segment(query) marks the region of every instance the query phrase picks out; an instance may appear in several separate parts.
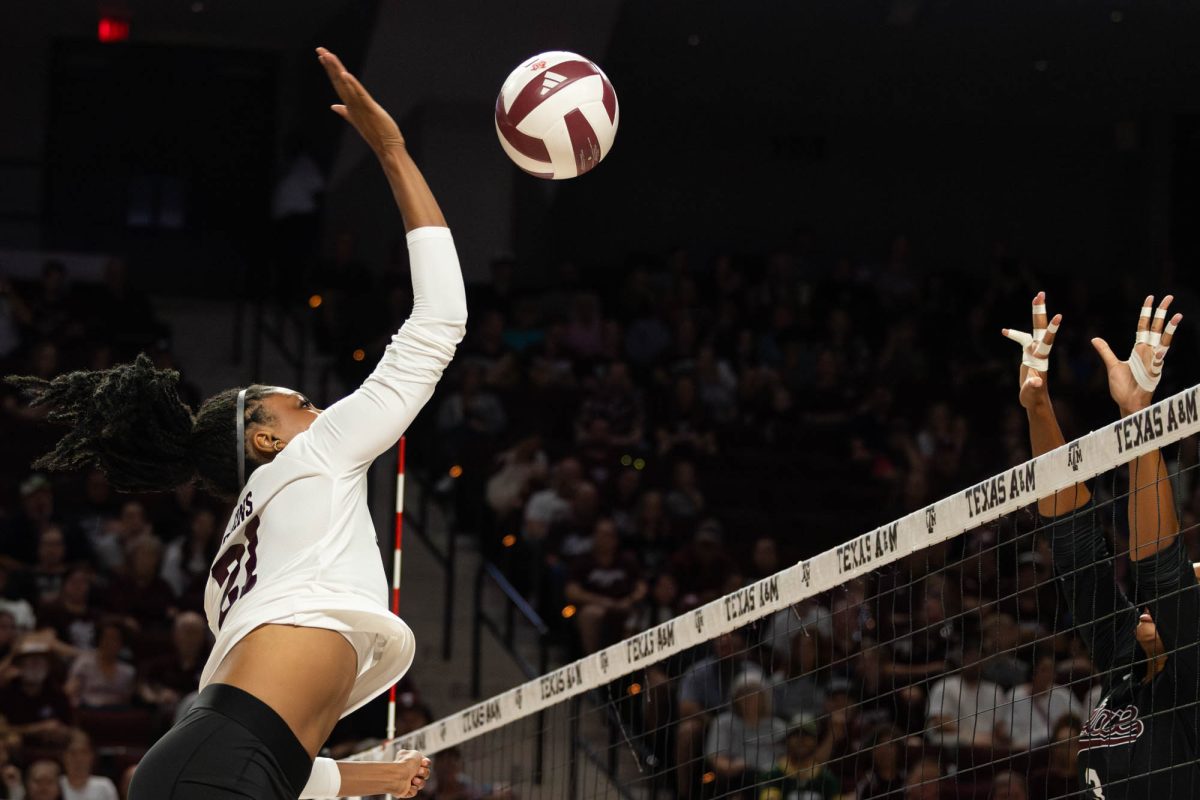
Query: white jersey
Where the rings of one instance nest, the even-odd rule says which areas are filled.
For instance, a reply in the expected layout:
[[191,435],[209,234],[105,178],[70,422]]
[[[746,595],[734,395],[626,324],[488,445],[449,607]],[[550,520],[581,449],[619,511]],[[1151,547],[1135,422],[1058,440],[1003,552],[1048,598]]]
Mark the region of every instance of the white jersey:
[[340,631],[354,644],[367,640],[371,646],[359,649],[358,675],[342,716],[367,703],[401,677],[411,665],[416,647],[411,629],[388,608],[389,588],[367,504],[367,469],[376,457],[393,446],[431,396],[465,331],[466,303],[462,275],[448,228],[426,226],[407,234],[415,303],[410,317],[394,336],[377,367],[360,388],[319,415],[308,430],[294,437],[273,461],[254,470],[241,493],[210,572],[205,595],[205,612],[216,641],[199,683],[204,688],[235,643],[263,624],[299,625]]

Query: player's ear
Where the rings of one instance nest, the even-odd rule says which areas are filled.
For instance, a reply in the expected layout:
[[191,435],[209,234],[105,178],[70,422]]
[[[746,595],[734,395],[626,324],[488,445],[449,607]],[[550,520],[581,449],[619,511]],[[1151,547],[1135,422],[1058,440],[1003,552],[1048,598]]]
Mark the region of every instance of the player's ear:
[[272,431],[263,427],[259,427],[251,436],[251,444],[252,452],[258,459],[266,461],[271,459],[280,449],[275,445],[279,440],[274,435]]

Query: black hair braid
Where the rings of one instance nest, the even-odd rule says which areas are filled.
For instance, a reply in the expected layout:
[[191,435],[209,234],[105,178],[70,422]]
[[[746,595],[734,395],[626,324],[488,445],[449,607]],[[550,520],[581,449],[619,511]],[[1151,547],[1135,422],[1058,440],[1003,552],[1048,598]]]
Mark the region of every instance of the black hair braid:
[[166,490],[190,481],[196,473],[190,451],[193,418],[190,410],[177,395],[178,372],[156,369],[149,358],[141,354],[134,362],[99,371],[75,371],[47,381],[30,377],[10,377],[7,381],[30,397],[32,407],[49,407],[48,421],[68,425],[69,429],[52,450],[35,461],[33,467],[61,471],[77,469],[95,464],[103,470],[115,488],[124,491]]
[[[71,372],[48,381],[33,377],[12,376],[5,380],[28,396],[32,407],[49,407],[48,421],[70,427],[53,449],[34,462],[33,467],[55,471],[67,471],[92,466],[100,468],[117,491],[168,491],[200,477],[209,490],[223,497],[237,496],[236,407],[237,389],[226,390],[204,402],[196,416],[177,394],[178,371],[157,369],[144,353],[133,362],[103,370]],[[266,394],[265,387],[253,386],[246,390],[246,424],[267,422],[266,410],[259,401]],[[247,475],[257,465],[247,460]]]

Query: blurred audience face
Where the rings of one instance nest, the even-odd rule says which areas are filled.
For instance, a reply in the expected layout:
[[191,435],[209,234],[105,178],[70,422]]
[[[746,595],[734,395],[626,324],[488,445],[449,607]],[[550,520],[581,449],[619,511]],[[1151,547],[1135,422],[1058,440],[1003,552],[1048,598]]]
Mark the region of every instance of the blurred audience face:
[[150,528],[148,519],[144,506],[139,501],[126,501],[122,506],[118,520],[120,528],[124,538],[131,538],[140,534],[149,532]]
[[89,736],[81,730],[75,729],[71,734],[68,745],[63,754],[63,762],[67,775],[76,779],[90,775],[94,764],[94,753]]
[[779,570],[779,560],[777,543],[773,537],[762,537],[755,542],[752,554],[752,562],[756,571],[761,574],[773,574]]
[[158,573],[161,558],[162,548],[160,542],[151,535],[143,535],[130,542],[128,552],[128,561],[131,575],[140,582],[147,582],[153,579]]
[[87,501],[91,506],[101,507],[107,504],[111,498],[111,488],[104,473],[98,469],[93,469],[87,473],[84,485],[84,493]]
[[655,580],[652,591],[653,602],[656,606],[672,608],[678,596],[679,588],[676,579],[669,573],[663,572]]
[[59,599],[65,604],[75,607],[86,605],[90,586],[90,573],[86,568],[77,567],[70,570],[65,577]]
[[592,552],[593,556],[600,560],[605,561],[613,559],[617,553],[619,545],[619,535],[616,527],[611,519],[605,518],[597,521],[593,530],[593,545]]
[[29,768],[26,775],[26,794],[27,800],[57,800],[61,797],[59,786],[60,769],[57,763],[48,759],[41,759],[33,763]]
[[57,526],[52,525],[42,530],[38,537],[37,554],[37,567],[41,569],[56,569],[63,565],[66,553],[65,540],[61,529]]
[[1015,772],[1008,771],[996,775],[993,780],[990,800],[1028,800],[1028,794],[1025,779]]
[[115,661],[119,656],[124,645],[124,633],[119,624],[106,624],[101,629],[97,646],[97,654],[103,661]]
[[940,781],[941,773],[940,768],[935,762],[927,761],[920,761],[908,774],[905,781],[905,800],[940,800]]
[[36,376],[43,379],[51,379],[59,373],[59,356],[58,349],[52,342],[43,342],[34,346],[30,354],[30,370]]
[[48,523],[54,512],[54,498],[52,490],[47,483],[23,495],[21,502],[24,516],[40,527]]
[[1033,691],[1036,695],[1047,691],[1053,686],[1055,675],[1055,660],[1052,654],[1046,654],[1039,657],[1034,667],[1031,682]]
[[739,631],[719,635],[713,642],[714,657],[721,663],[736,656],[744,656],[745,644],[745,639]]
[[876,738],[876,742],[872,748],[872,767],[878,774],[892,774],[896,772],[900,762],[902,733],[895,729],[888,729],[881,732]]
[[18,667],[23,688],[30,694],[36,694],[41,691],[49,674],[50,662],[48,655],[41,653],[23,655],[18,661]]
[[216,515],[206,507],[193,512],[190,522],[190,537],[193,543],[202,546],[211,543],[215,538],[218,532]]
[[182,612],[176,618],[173,629],[173,643],[178,653],[186,658],[194,657],[205,645],[207,628],[203,617],[194,612]]

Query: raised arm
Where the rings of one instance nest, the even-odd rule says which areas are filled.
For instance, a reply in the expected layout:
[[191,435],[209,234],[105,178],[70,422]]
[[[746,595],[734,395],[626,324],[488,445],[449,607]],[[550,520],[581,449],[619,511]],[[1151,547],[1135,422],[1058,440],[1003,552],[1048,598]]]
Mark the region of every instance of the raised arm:
[[[1019,372],[1019,400],[1027,414],[1032,455],[1039,456],[1066,444],[1055,414],[1048,387],[1049,356],[1063,316],[1059,313],[1047,322],[1046,297],[1045,292],[1039,292],[1032,301],[1032,334],[1007,328],[1002,329],[1002,334],[1022,346],[1022,360]],[[1038,513],[1047,518],[1068,514],[1086,505],[1092,495],[1084,483],[1078,483],[1038,501]]]
[[[1150,406],[1161,375],[1164,360],[1182,316],[1177,314],[1167,323],[1166,316],[1174,297],[1167,295],[1155,312],[1152,295],[1147,297],[1140,312],[1134,349],[1127,361],[1118,360],[1104,339],[1094,339],[1093,343],[1107,370],[1110,393],[1124,418],[1139,413]],[[1130,495],[1128,509],[1131,560],[1137,561],[1147,558],[1168,547],[1174,542],[1179,529],[1172,488],[1161,452],[1157,449],[1130,462]]]
[[414,300],[412,315],[393,337],[377,367],[360,388],[322,413],[306,433],[308,454],[334,470],[364,469],[377,456],[392,446],[432,395],[435,387],[464,335],[467,314],[464,284],[453,241],[437,202],[407,150],[404,139],[391,117],[329,51],[318,47],[318,57],[341,101],[331,108],[354,126],[376,155],[386,175],[407,231]]
[[[1178,536],[1179,525],[1171,481],[1161,452],[1157,449],[1130,462],[1128,517],[1135,592],[1139,606],[1150,608],[1153,629],[1140,625],[1139,634],[1156,651],[1155,633],[1180,678],[1174,682],[1176,690],[1194,698],[1200,690],[1200,584]],[[1155,311],[1152,296],[1145,299],[1140,315],[1134,349],[1127,361],[1119,361],[1103,339],[1092,340],[1107,369],[1110,392],[1123,417],[1144,412],[1151,404],[1175,330],[1183,318],[1177,313],[1167,322],[1167,313],[1173,299],[1169,294]]]
[[[1090,491],[1083,483],[1078,483],[1038,502],[1039,515],[1051,521],[1054,568],[1062,596],[1098,670],[1103,673],[1122,663],[1128,663],[1136,646],[1133,634],[1136,617],[1135,609],[1116,584],[1113,557],[1097,523],[1095,511],[1089,507]],[[1047,325],[1046,295],[1040,291],[1033,300],[1033,335],[1005,328],[1001,333],[1022,345],[1022,364],[1020,370],[1020,401],[1028,415],[1033,455],[1037,456],[1063,445],[1065,441],[1055,415],[1048,388],[1049,354],[1062,319],[1058,314]]]

